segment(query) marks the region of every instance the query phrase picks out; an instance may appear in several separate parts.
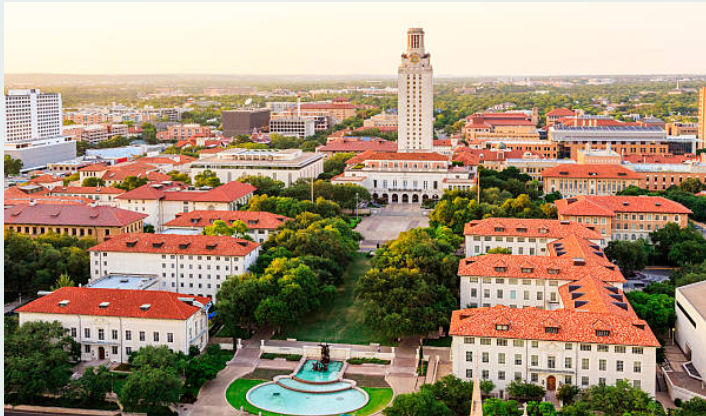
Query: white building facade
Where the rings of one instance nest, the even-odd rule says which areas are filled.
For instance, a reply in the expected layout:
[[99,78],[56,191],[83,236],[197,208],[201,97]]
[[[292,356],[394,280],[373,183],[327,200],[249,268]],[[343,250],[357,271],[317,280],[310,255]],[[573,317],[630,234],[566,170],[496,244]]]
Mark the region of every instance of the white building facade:
[[432,150],[433,144],[433,69],[430,62],[430,54],[425,51],[424,40],[424,31],[420,28],[410,28],[407,33],[407,48],[402,58],[398,71],[398,130],[399,134],[398,143],[398,152],[428,152]]
[[225,236],[146,234],[123,234],[89,249],[90,253],[91,282],[109,275],[143,275],[155,277],[160,280],[158,289],[188,295],[209,297],[215,301],[216,295],[222,284],[229,276],[244,274],[257,259],[261,246],[257,243]]
[[76,157],[76,143],[62,135],[62,107],[61,94],[55,93],[43,93],[38,89],[25,89],[23,90],[9,90],[4,97],[3,104],[5,115],[5,122],[3,126],[4,149],[6,154],[23,161],[24,170],[43,167],[48,163],[65,161]]
[[173,351],[188,354],[192,345],[202,351],[208,343],[208,317],[209,299],[200,297],[185,297],[176,293],[120,289],[100,289],[84,287],[66,287],[48,294],[18,309],[20,325],[29,322],[41,321],[50,322],[58,321],[75,341],[81,344],[81,361],[105,360],[122,363],[127,362],[130,354],[146,346],[167,346]]

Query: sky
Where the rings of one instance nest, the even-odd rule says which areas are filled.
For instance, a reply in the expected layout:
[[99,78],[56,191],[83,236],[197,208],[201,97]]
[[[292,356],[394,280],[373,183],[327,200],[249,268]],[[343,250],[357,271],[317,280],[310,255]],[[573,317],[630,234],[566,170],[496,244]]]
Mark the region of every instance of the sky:
[[113,74],[345,75],[394,75],[405,46],[405,33],[408,27],[423,27],[426,33],[426,44],[436,76],[460,76],[638,74],[706,74],[706,3],[266,3],[25,3],[4,3],[4,73]]

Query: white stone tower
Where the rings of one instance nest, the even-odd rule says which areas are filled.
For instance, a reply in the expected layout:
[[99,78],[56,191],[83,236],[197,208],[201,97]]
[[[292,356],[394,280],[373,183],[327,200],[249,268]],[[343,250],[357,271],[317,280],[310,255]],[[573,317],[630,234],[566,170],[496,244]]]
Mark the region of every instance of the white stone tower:
[[407,51],[401,55],[401,63],[398,70],[398,152],[431,152],[433,144],[433,71],[430,61],[430,56],[424,49],[424,31],[420,28],[410,28],[407,33]]

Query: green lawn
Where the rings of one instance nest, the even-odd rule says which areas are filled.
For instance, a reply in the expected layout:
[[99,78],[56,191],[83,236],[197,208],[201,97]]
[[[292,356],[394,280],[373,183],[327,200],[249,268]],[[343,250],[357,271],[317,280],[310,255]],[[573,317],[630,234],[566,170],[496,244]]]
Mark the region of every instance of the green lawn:
[[[250,413],[257,415],[260,411],[265,416],[282,416],[279,414],[262,410],[248,403],[246,399],[246,394],[252,387],[267,382],[263,380],[237,379],[228,388],[226,392],[226,399],[234,408],[240,409],[242,405],[244,409]],[[353,413],[358,416],[369,416],[379,411],[390,403],[393,395],[392,389],[388,388],[374,388],[362,387],[369,394],[369,401],[365,406]]]
[[362,301],[356,299],[354,292],[358,280],[370,267],[370,259],[358,252],[343,276],[344,282],[334,299],[317,313],[306,318],[300,325],[286,330],[278,338],[293,338],[304,341],[314,341],[340,343],[359,344],[367,345],[372,342],[378,343],[382,345],[393,346],[397,344],[371,328],[365,322],[364,306]]

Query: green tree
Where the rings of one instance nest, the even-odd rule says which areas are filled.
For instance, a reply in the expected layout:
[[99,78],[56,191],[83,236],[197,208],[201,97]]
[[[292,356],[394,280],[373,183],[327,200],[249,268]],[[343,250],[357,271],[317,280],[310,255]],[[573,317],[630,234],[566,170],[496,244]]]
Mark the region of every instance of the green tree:
[[330,177],[338,175],[342,173],[346,167],[346,162],[354,156],[355,156],[355,153],[336,153],[328,158],[324,163],[324,173]]
[[434,398],[433,394],[428,391],[421,391],[417,393],[401,394],[396,396],[391,405],[383,410],[384,416],[452,416],[453,412],[442,402]]
[[175,170],[168,173],[172,181],[178,182],[182,182],[187,184],[191,184],[191,179],[187,173],[182,173],[178,171]]
[[6,176],[11,175],[18,175],[23,167],[23,162],[19,159],[15,159],[11,156],[6,154],[4,157],[4,173]]
[[194,183],[196,187],[216,187],[221,185],[221,182],[216,173],[208,169],[206,169],[200,173],[195,175],[194,179]]
[[702,261],[706,256],[706,241],[701,233],[691,225],[685,228],[681,228],[677,223],[668,223],[663,227],[651,233],[650,238],[654,246],[655,256],[656,260],[665,264],[683,266]]
[[528,416],[556,416],[557,412],[554,406],[551,402],[541,402],[531,401],[527,403],[527,412]]
[[59,277],[56,282],[51,288],[52,291],[54,291],[64,287],[73,287],[77,284],[72,280],[68,274],[64,273],[62,273]]
[[669,330],[674,327],[676,320],[676,316],[673,297],[663,294],[649,294],[642,291],[630,291],[625,294],[638,317],[646,321],[650,327],[656,334],[664,339],[668,336]]
[[5,335],[4,342],[4,386],[5,402],[14,403],[30,403],[38,397],[47,392],[55,392],[67,385],[72,373],[73,361],[77,360],[80,354],[80,344],[73,340],[62,325],[58,322],[46,322],[37,321],[23,323],[14,333]]
[[695,194],[705,189],[706,189],[706,185],[697,178],[687,178],[678,185],[680,190],[690,193]]
[[519,401],[541,401],[544,396],[545,392],[543,387],[532,383],[524,382],[520,380],[513,380],[506,389],[508,396]]
[[253,241],[252,237],[248,233],[248,228],[246,224],[239,220],[233,221],[232,225],[228,226],[226,222],[221,220],[215,220],[212,225],[205,227],[202,233],[204,235],[216,235],[231,236],[237,238]]
[[521,416],[523,412],[519,409],[517,401],[513,400],[504,401],[500,399],[490,398],[483,401],[483,414],[491,416]]
[[87,367],[81,377],[69,383],[69,395],[74,399],[82,403],[95,403],[105,401],[106,395],[112,390],[113,376],[106,366],[101,366],[97,368],[93,367]]
[[261,175],[251,175],[249,176],[244,176],[239,178],[238,181],[249,184],[257,188],[254,195],[260,195],[279,196],[281,192],[285,187],[284,182],[272,179],[269,177]]
[[127,378],[123,387],[118,394],[120,402],[126,410],[133,411],[142,408],[153,408],[161,406],[168,406],[178,402],[182,385],[182,382],[177,372],[172,368],[148,367],[135,369]]
[[626,415],[639,416],[664,416],[665,413],[661,405],[652,398],[646,393],[639,389],[632,386],[625,381],[619,380],[614,386],[610,385],[598,385],[590,386],[581,393],[578,400],[585,403],[590,410],[601,412],[606,416],[622,416]]
[[512,253],[512,249],[499,247],[498,247],[488,250],[486,254],[504,254],[511,255]]
[[142,133],[142,137],[146,143],[151,144],[156,144],[159,142],[156,136],[156,128],[153,124],[149,123],[144,123],[141,125]]
[[701,416],[706,415],[706,400],[696,397],[682,403],[678,408],[673,410],[671,414],[673,416]]
[[157,347],[153,346],[146,346],[139,349],[131,354],[128,360],[129,364],[135,368],[164,368],[175,369],[177,372],[181,370],[185,364],[185,357],[181,354],[174,353],[168,346],[161,346]]
[[556,395],[558,400],[560,400],[562,404],[572,404],[580,392],[580,390],[577,386],[569,384],[562,384],[557,391]]
[[644,269],[648,261],[650,250],[650,246],[648,242],[642,239],[634,241],[618,240],[610,241],[604,251],[609,260],[618,265],[624,273],[629,275],[635,271]]
[[105,182],[100,178],[96,177],[86,177],[82,182],[81,186],[86,187],[98,187],[105,186]]
[[470,412],[472,397],[473,383],[469,381],[464,381],[451,374],[442,378],[438,381],[432,384],[425,384],[420,387],[420,391],[430,391],[436,400],[443,402],[452,412],[452,414],[459,416],[467,416]]
[[139,177],[130,175],[132,176],[127,176],[124,180],[119,183],[112,185],[115,187],[126,191],[130,191],[144,185],[148,183],[147,177]]
[[71,182],[74,182],[79,181],[80,177],[80,173],[76,172],[64,178],[63,181],[62,180],[64,186],[69,186]]

